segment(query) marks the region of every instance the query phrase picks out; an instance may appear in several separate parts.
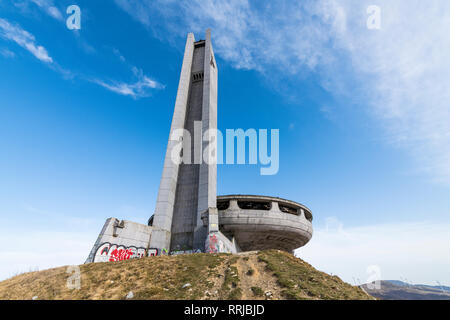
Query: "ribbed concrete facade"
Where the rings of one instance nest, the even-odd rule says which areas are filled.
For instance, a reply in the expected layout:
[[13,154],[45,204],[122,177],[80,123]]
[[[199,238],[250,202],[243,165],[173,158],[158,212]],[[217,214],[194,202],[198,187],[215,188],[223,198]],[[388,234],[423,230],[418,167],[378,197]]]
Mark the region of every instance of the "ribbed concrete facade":
[[[206,33],[206,39],[196,42],[192,34],[188,35],[178,91],[162,177],[159,190],[153,223],[154,231],[151,238],[150,247],[161,248],[169,248],[173,250],[204,249],[207,230],[203,225],[201,218],[202,213],[207,212],[210,207],[214,208],[216,204],[216,189],[217,179],[216,166],[203,163],[203,149],[209,141],[203,142],[202,135],[210,129],[217,129],[217,68],[211,44],[211,34],[209,29]],[[183,164],[175,164],[171,157],[174,148],[180,141],[173,139],[174,130],[184,129],[189,133],[189,137],[183,137],[184,142],[183,149]],[[190,159],[186,159],[187,149],[190,148]]]
[[305,206],[296,202],[280,198],[254,195],[230,195],[226,196],[219,196],[217,201],[219,212],[220,230],[224,235],[234,238],[242,251],[273,249],[278,249],[286,251],[292,251],[305,245],[311,238],[313,233],[312,224],[312,215],[310,210]]

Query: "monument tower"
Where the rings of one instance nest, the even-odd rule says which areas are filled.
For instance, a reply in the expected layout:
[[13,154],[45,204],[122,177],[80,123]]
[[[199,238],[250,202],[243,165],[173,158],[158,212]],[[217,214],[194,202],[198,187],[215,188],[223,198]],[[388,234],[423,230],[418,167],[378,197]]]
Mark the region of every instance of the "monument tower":
[[[170,133],[152,226],[153,230],[150,242],[150,247],[159,248],[169,248],[173,250],[186,248],[204,250],[207,229],[203,227],[202,214],[217,214],[216,204],[217,168],[215,164],[208,165],[202,161],[203,133],[210,129],[217,129],[217,83],[218,73],[211,41],[211,31],[207,29],[205,40],[195,41],[193,33],[189,33],[187,38]],[[189,133],[189,139],[183,136],[183,141],[191,142],[183,145],[183,152],[187,152],[185,148],[190,148],[191,159],[187,163],[175,164],[172,158],[173,150],[179,142],[173,139],[175,130],[184,129]],[[200,141],[190,141],[196,139]]]

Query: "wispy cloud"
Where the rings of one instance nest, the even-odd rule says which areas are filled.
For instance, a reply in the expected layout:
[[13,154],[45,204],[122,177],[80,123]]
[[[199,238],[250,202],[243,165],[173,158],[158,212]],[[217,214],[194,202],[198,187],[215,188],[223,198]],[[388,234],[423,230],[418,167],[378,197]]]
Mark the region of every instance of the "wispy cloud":
[[53,1],[49,0],[31,0],[31,2],[35,3],[41,9],[47,13],[47,14],[56,19],[60,21],[64,20],[63,16],[60,10],[54,5]]
[[184,37],[187,31],[202,33],[209,27],[213,29],[213,40],[216,53],[237,68],[258,70],[272,80],[277,77],[301,77],[307,74],[317,74],[323,87],[335,95],[346,94],[348,98],[366,107],[385,129],[387,141],[407,150],[417,162],[417,169],[425,172],[435,180],[450,184],[450,71],[450,39],[447,32],[450,28],[450,2],[438,0],[422,1],[418,0],[404,1],[378,0],[377,5],[381,7],[382,30],[367,30],[366,23],[368,16],[366,10],[374,1],[363,0],[357,2],[330,0],[317,1],[309,0],[301,1],[253,2],[238,0],[223,1],[205,0],[174,1],[150,0],[115,0],[116,4],[159,37],[172,42],[175,37]]
[[[13,41],[34,55],[36,58],[45,63],[53,70],[61,74],[66,79],[72,79],[77,78],[87,80],[111,91],[121,95],[130,96],[135,99],[151,96],[151,90],[158,89],[164,89],[163,85],[144,74],[143,70],[131,65],[130,65],[135,81],[130,83],[113,80],[104,80],[100,78],[94,78],[83,75],[77,74],[60,66],[58,63],[54,62],[53,58],[49,55],[47,49],[42,46],[36,44],[35,36],[23,29],[19,25],[15,25],[0,17],[0,37]],[[0,53],[5,57],[11,57],[12,52],[4,48]],[[119,58],[126,63],[126,59],[116,49],[115,54],[119,53]]]
[[136,99],[151,96],[151,89],[162,89],[165,87],[156,81],[151,79],[144,74],[142,70],[135,67],[133,67],[133,74],[137,79],[135,82],[129,83],[113,81],[107,82],[103,80],[99,79],[92,79],[91,81],[113,92],[117,93],[121,95],[130,96]]
[[53,63],[53,59],[49,55],[46,49],[42,46],[36,44],[35,37],[30,33],[21,28],[20,26],[11,24],[7,20],[0,18],[0,37],[13,41],[34,55],[38,59],[43,62],[50,64]]
[[[175,2],[168,2],[160,0],[114,0],[118,5],[138,21],[150,28],[159,28],[156,33],[171,39],[174,35],[185,37],[187,30],[197,33],[203,34],[206,28],[213,28],[214,48],[219,55],[233,64],[235,68],[254,69],[266,72],[269,67],[278,66],[286,73],[298,73],[302,67],[314,68],[318,64],[328,59],[326,51],[316,49],[325,47],[331,36],[325,32],[325,22],[317,19],[317,8],[306,1],[293,2],[289,1],[282,1],[274,3],[265,3],[258,6],[245,0],[216,1],[212,0],[198,0]],[[166,24],[161,26],[159,18],[163,18]]]
[[126,61],[126,59],[117,48],[113,48],[113,53],[119,58],[121,62],[125,63]]
[[353,284],[366,283],[370,275],[367,268],[374,265],[380,268],[382,280],[386,280],[406,278],[416,283],[436,284],[436,280],[442,283],[450,284],[450,277],[448,273],[450,266],[450,257],[448,253],[450,249],[450,235],[448,231],[450,227],[450,223],[423,222],[411,223],[394,223],[378,225],[351,227],[345,227],[343,223],[334,217],[330,217],[324,226],[317,228],[311,241],[304,247],[297,250],[296,255],[312,264],[317,268],[326,272],[336,274],[346,281]]
[[1,55],[5,58],[13,58],[15,57],[15,53],[12,51],[6,48],[1,48],[0,51],[0,55]]
[[[347,3],[341,9],[348,12],[347,25],[351,31],[339,33],[336,39],[337,43],[348,52],[357,71],[365,77],[361,87],[367,93],[368,103],[372,108],[374,114],[386,129],[388,141],[407,150],[416,160],[418,169],[428,174],[436,180],[450,185],[450,93],[448,89],[450,85],[450,39],[446,30],[450,29],[450,2],[434,0],[425,2],[419,1],[384,1],[377,1],[381,9],[382,30],[372,31],[363,28],[365,20],[358,19],[358,11]],[[363,10],[365,8],[362,3],[357,9]]]

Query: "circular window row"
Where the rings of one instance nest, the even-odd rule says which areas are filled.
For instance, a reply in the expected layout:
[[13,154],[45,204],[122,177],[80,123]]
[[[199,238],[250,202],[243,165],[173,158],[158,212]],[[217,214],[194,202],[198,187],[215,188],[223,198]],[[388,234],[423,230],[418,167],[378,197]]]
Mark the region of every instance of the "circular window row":
[[[245,210],[266,210],[268,211],[272,209],[272,201],[256,200],[237,200],[238,208]],[[281,212],[297,215],[301,215],[301,211],[303,211],[306,219],[312,223],[312,214],[308,210],[288,204],[287,203],[277,202],[279,208]],[[217,209],[220,211],[227,210],[230,205],[230,200],[217,200]]]

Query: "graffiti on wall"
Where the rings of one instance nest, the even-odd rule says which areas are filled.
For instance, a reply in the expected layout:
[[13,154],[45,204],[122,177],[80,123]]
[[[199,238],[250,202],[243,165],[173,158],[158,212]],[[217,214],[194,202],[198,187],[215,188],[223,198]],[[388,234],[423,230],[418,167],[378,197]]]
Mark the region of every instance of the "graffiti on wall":
[[207,253],[217,253],[218,251],[218,247],[217,249],[218,244],[218,240],[215,234],[211,235],[209,235],[207,243],[206,248],[205,247]]
[[213,233],[208,236],[205,252],[210,253],[229,252],[224,244],[222,240],[218,239],[218,237]]
[[170,252],[170,255],[175,255],[186,254],[201,253],[203,252],[199,249],[193,249],[191,250],[175,250]]
[[126,247],[122,245],[112,244],[108,242],[105,242],[97,248],[94,259],[94,262],[120,261],[136,258],[141,258],[147,256],[154,256],[158,255],[158,249],[148,249],[141,247],[129,246],[131,247]]
[[212,233],[208,236],[205,247],[205,252],[208,253],[228,253],[232,252],[231,248],[230,248],[218,237],[216,233]]
[[110,242],[105,242],[98,247],[95,254],[93,262],[121,261],[137,258],[141,258],[146,256],[150,257],[151,256],[168,255],[169,253],[167,249],[163,249],[151,248],[147,249],[142,247],[138,247],[132,246],[126,247],[122,245],[114,244],[108,243]]
[[[97,262],[120,261],[138,258],[163,255],[174,255],[198,253],[202,253],[201,249],[175,250],[169,252],[167,249],[147,248],[131,246],[128,247],[121,245],[105,242],[98,247],[95,253],[94,260],[93,262]],[[211,234],[207,239],[205,250],[207,253],[230,252],[229,248],[227,248],[223,241],[217,238],[216,234]]]
[[132,248],[125,249],[119,248],[115,248],[110,254],[109,262],[110,261],[116,261],[129,260],[131,256],[135,255],[134,254],[134,252]]
[[150,249],[148,249],[147,257],[148,256],[158,256],[158,249],[154,248]]

